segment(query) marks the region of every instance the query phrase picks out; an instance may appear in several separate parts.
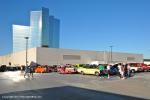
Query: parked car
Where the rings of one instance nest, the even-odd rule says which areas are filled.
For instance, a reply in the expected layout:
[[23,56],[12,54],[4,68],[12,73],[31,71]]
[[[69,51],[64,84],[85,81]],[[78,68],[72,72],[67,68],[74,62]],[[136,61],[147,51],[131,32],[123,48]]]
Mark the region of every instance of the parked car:
[[55,65],[53,66],[47,66],[46,68],[46,72],[50,73],[51,72],[57,72],[57,66]]
[[80,73],[84,75],[85,74],[89,74],[98,76],[100,73],[99,69],[95,67],[96,68],[89,66],[82,66],[84,67],[80,67],[77,69],[78,73]]
[[61,74],[68,74],[77,73],[77,69],[72,66],[61,66],[57,68],[57,72]]
[[143,63],[139,64],[141,65],[142,71],[150,71],[150,67],[148,67],[148,65]]
[[46,67],[42,66],[39,66],[37,67],[33,70],[37,73],[42,73],[46,72]]
[[86,64],[77,64],[73,65],[75,68],[78,68],[86,66]]
[[116,64],[110,67],[110,73],[111,75],[115,75],[119,73],[118,66],[118,64]]
[[130,63],[131,69],[130,67],[131,72],[134,72],[132,73],[137,72],[141,72],[143,70],[140,64],[138,63]]
[[5,72],[7,69],[6,65],[1,65],[0,68],[0,72]]
[[21,70],[21,67],[17,66],[8,66],[6,67],[7,71],[14,71]]

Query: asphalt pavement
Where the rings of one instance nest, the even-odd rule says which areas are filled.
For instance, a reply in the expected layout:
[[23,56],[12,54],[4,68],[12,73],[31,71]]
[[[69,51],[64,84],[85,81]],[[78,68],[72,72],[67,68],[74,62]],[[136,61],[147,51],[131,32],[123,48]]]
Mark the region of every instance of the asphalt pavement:
[[34,74],[34,78],[24,78],[22,73],[18,71],[15,72],[1,72],[0,75],[0,100],[150,100],[150,72],[138,73],[133,76],[133,77],[122,80],[117,76],[111,76],[110,80],[106,78],[108,77],[102,78],[100,78],[96,76],[90,75],[70,74],[47,73],[42,74],[38,73]]

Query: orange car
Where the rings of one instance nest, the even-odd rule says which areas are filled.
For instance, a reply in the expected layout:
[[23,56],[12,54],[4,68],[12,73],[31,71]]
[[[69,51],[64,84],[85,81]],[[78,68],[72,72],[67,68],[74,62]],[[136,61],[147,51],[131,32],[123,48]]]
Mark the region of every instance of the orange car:
[[35,68],[35,72],[38,73],[42,73],[46,72],[46,68],[42,66],[39,66]]

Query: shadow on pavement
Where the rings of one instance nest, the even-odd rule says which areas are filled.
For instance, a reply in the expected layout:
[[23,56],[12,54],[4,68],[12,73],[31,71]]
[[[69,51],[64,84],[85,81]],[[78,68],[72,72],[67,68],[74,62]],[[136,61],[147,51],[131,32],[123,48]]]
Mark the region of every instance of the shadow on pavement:
[[8,93],[0,94],[1,97],[0,100],[9,100],[7,99],[12,100],[147,100],[145,99],[134,97],[122,95],[111,93],[100,91],[91,90],[82,88],[75,87],[69,86],[64,86],[62,87],[58,87],[42,89],[30,90],[21,91],[13,92]]

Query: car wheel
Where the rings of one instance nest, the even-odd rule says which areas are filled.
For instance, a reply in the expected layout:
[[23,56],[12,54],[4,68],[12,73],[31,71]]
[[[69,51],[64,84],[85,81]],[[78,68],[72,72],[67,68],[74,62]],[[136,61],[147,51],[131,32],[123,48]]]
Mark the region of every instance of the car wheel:
[[133,69],[130,71],[133,73],[135,73],[135,70]]
[[129,76],[131,77],[135,75],[135,73],[131,71]]
[[81,74],[84,75],[84,73],[85,72],[81,71]]
[[99,72],[95,72],[95,75],[98,76],[99,74]]

